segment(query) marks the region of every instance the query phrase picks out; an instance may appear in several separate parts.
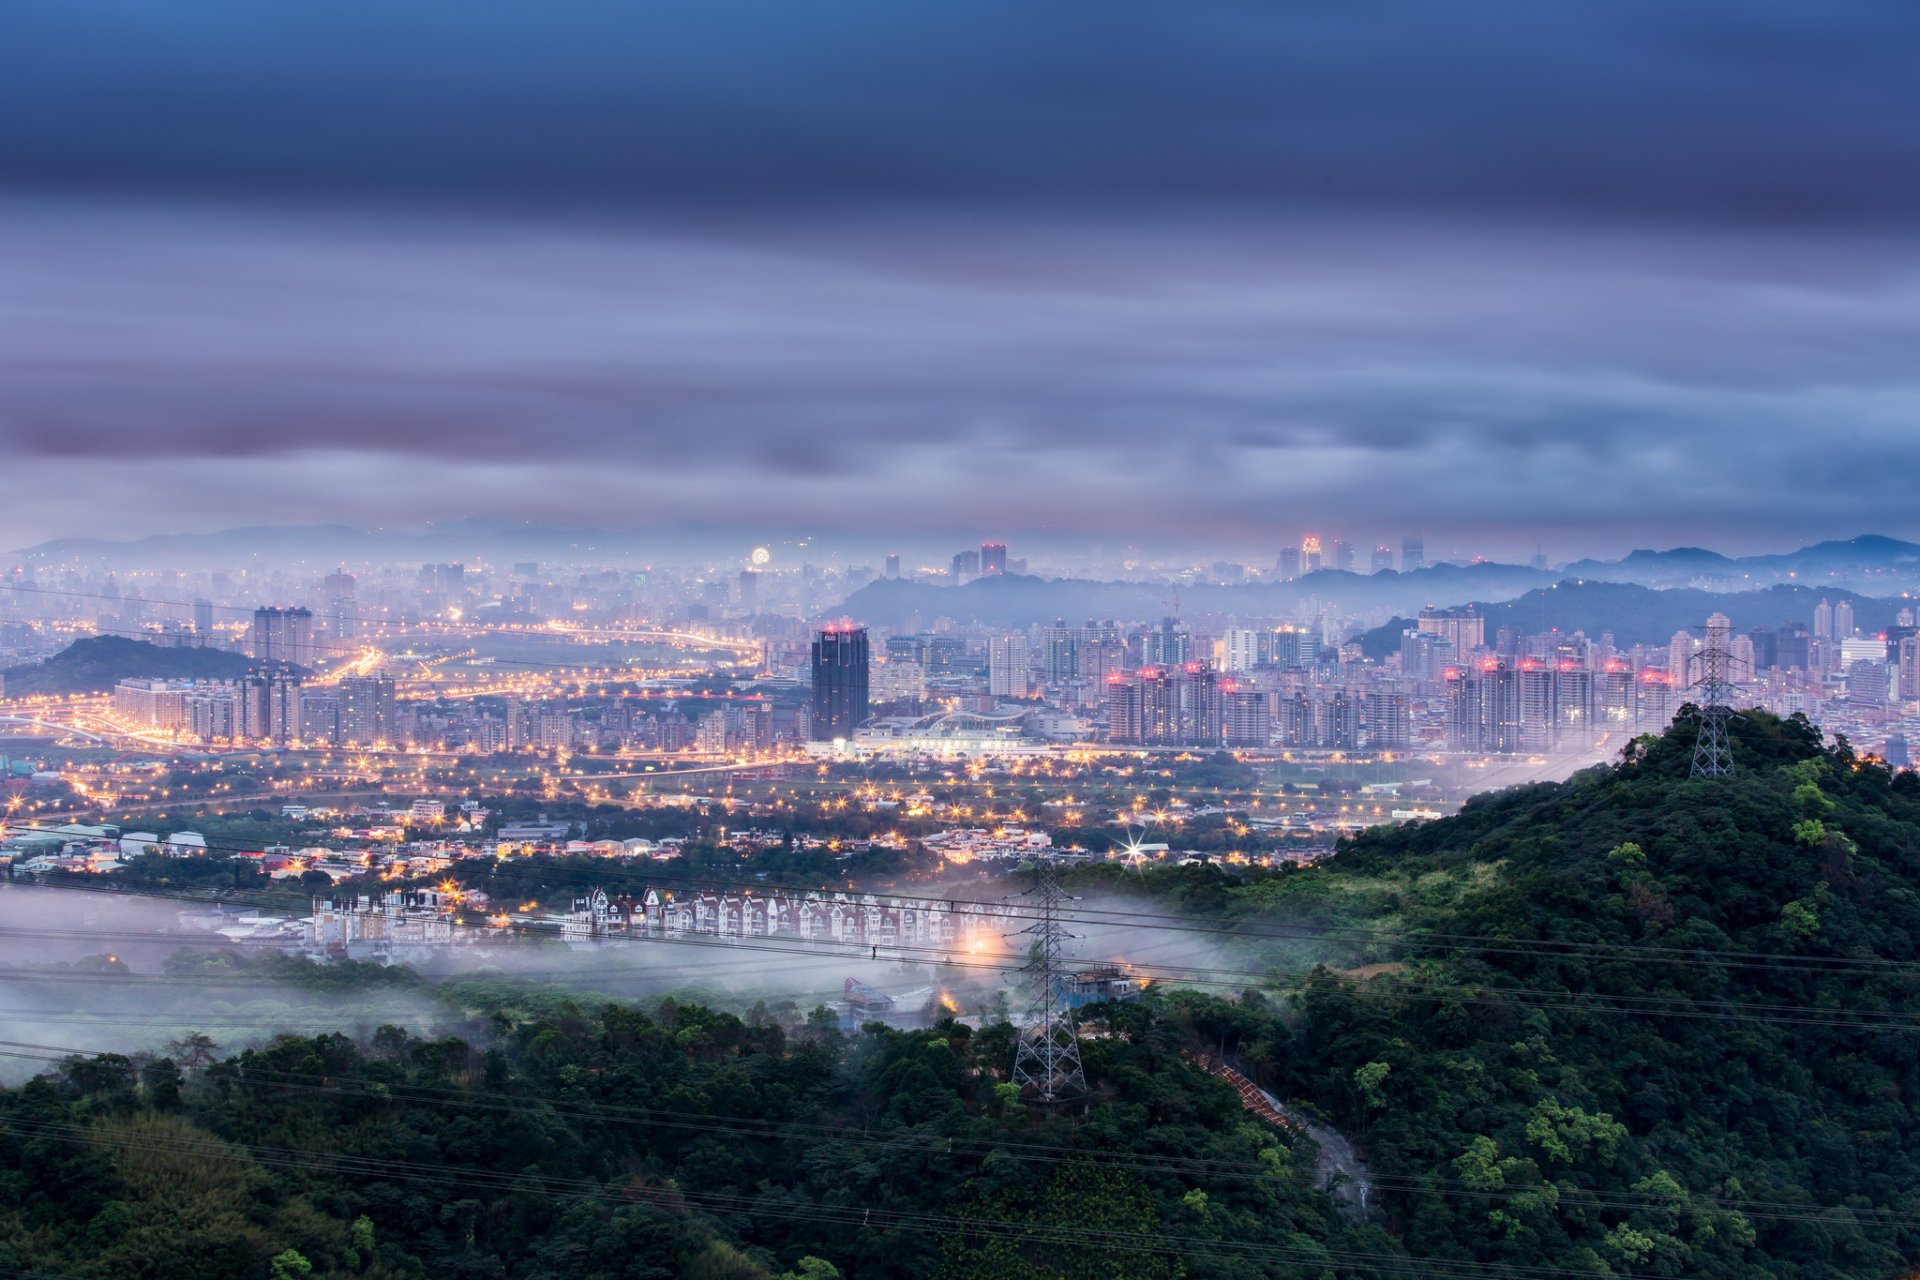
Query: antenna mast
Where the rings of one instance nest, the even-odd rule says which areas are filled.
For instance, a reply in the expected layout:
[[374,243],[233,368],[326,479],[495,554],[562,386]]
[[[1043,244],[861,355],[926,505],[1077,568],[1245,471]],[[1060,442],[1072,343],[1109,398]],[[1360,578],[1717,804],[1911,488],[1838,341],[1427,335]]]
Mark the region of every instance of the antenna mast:
[[1083,1098],[1087,1089],[1072,1012],[1064,991],[1062,961],[1066,942],[1071,938],[1058,918],[1059,905],[1070,900],[1060,887],[1053,863],[1043,860],[1038,867],[1038,882],[1030,893],[1039,895],[1040,917],[1017,935],[1033,937],[1032,957],[1022,970],[1035,990],[1016,1050],[1011,1082],[1025,1095],[1032,1089],[1038,1102],[1047,1105]]

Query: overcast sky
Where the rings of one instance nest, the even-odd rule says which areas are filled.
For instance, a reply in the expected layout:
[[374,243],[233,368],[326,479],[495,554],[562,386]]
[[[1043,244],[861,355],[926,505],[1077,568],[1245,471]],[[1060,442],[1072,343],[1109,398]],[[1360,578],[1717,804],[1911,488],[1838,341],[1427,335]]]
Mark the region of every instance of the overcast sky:
[[0,22],[0,544],[317,520],[391,526],[467,516],[644,528],[734,520],[828,536],[872,528],[876,543],[981,536],[1266,552],[1308,529],[1368,541],[1423,529],[1444,544],[1574,555],[1688,541],[1743,551],[1866,532],[1920,534],[1920,6],[1739,0],[948,3],[884,0],[657,3],[364,0],[233,4],[11,0]]

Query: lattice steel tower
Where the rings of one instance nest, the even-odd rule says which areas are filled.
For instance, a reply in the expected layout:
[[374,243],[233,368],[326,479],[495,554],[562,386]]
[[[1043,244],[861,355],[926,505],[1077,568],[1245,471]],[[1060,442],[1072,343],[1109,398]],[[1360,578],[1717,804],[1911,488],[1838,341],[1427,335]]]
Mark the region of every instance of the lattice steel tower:
[[1035,990],[1016,1050],[1011,1081],[1024,1095],[1031,1089],[1040,1103],[1048,1105],[1083,1098],[1087,1090],[1072,1011],[1066,997],[1062,962],[1066,943],[1072,938],[1058,918],[1060,905],[1070,900],[1060,887],[1052,863],[1040,863],[1037,884],[1028,894],[1036,898],[1041,912],[1033,924],[1011,937],[1031,937],[1031,958],[1023,970]]
[[1690,686],[1698,692],[1695,716],[1699,729],[1690,773],[1694,777],[1726,777],[1735,773],[1727,727],[1732,715],[1730,704],[1732,655],[1729,645],[1731,624],[1726,615],[1715,613],[1706,623],[1704,647],[1693,657],[1701,676]]

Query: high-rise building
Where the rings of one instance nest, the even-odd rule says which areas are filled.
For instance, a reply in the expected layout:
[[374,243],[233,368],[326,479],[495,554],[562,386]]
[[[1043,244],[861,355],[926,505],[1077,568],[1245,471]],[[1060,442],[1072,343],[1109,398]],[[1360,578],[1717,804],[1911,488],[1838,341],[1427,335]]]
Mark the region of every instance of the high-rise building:
[[1521,696],[1518,672],[1504,662],[1490,660],[1480,664],[1456,667],[1447,674],[1449,724],[1449,744],[1456,750],[1484,753],[1509,753],[1523,750]]
[[986,542],[979,546],[979,571],[982,576],[1004,575],[1007,571],[1008,558],[1006,544]]
[[1647,671],[1642,673],[1639,686],[1638,723],[1641,727],[1662,730],[1671,724],[1684,695],[1682,685],[1672,672]]
[[303,690],[300,700],[301,727],[298,736],[308,746],[341,746],[341,698],[338,693],[326,690]]
[[1424,538],[1416,535],[1403,538],[1401,557],[1401,572],[1410,572],[1425,568],[1427,563],[1424,553]]
[[991,637],[988,642],[989,692],[993,697],[1025,697],[1029,694],[1028,637],[1023,633],[1009,633]]
[[214,604],[208,599],[196,599],[193,603],[193,625],[196,632],[203,637],[211,637],[214,629]]
[[867,631],[860,627],[830,628],[821,631],[813,643],[811,657],[812,691],[812,738],[817,741],[849,739],[869,715],[869,643]]
[[1176,737],[1180,745],[1217,746],[1222,743],[1224,728],[1223,684],[1209,662],[1189,662],[1176,673],[1179,703]]
[[1855,661],[1846,667],[1847,700],[1858,707],[1879,708],[1888,704],[1893,674],[1885,660],[1877,658],[1867,658]]
[[1303,571],[1309,574],[1319,571],[1323,566],[1323,551],[1321,541],[1317,535],[1309,534],[1303,540],[1301,548],[1301,558]]
[[1833,638],[1842,640],[1853,637],[1856,633],[1854,621],[1854,609],[1850,600],[1842,599],[1833,607]]
[[396,686],[391,676],[350,677],[341,681],[340,740],[347,744],[366,746],[397,742],[396,719]]
[[1269,637],[1271,665],[1285,669],[1300,669],[1314,666],[1319,661],[1320,637],[1310,629],[1287,624],[1275,630]]
[[1592,675],[1591,716],[1603,728],[1624,730],[1634,725],[1637,719],[1636,686],[1633,670],[1624,662],[1610,662]]
[[1223,739],[1223,685],[1206,663],[1190,663],[1179,666],[1148,666],[1129,676],[1112,676],[1108,683],[1109,741],[1133,745],[1168,746],[1219,746]]
[[1461,660],[1451,640],[1445,635],[1434,632],[1414,630],[1403,632],[1401,647],[1401,671],[1407,678],[1418,681],[1429,682],[1443,679],[1447,670]]
[[1379,544],[1373,550],[1371,559],[1370,572],[1376,574],[1391,570],[1393,566],[1393,556],[1391,548],[1385,544]]
[[1181,627],[1177,619],[1168,616],[1156,627],[1141,634],[1141,666],[1179,667],[1187,662],[1192,653],[1191,634]]
[[1325,745],[1333,750],[1348,751],[1356,750],[1359,746],[1360,724],[1355,697],[1344,689],[1336,689],[1324,702]]
[[1464,661],[1471,652],[1485,646],[1485,619],[1477,614],[1471,606],[1422,610],[1416,621],[1417,631],[1438,636],[1452,644],[1456,661]]
[[954,554],[951,563],[951,574],[953,581],[957,584],[980,576],[981,560],[978,550],[969,550]]
[[1052,625],[1042,628],[1041,650],[1042,680],[1047,685],[1062,685],[1080,676],[1078,657],[1080,634],[1077,629],[1068,627],[1061,618],[1057,618]]
[[235,690],[235,736],[247,739],[271,741],[278,745],[285,745],[301,735],[303,729],[300,679],[289,671],[255,672],[237,683]]
[[1554,668],[1549,664],[1530,658],[1520,664],[1518,675],[1520,707],[1520,746],[1527,751],[1549,751],[1554,746],[1557,720],[1554,698],[1556,688]]
[[1357,549],[1352,542],[1342,539],[1333,539],[1331,546],[1331,567],[1339,571],[1351,573],[1356,570],[1357,560]]
[[885,557],[884,568],[884,577],[889,580],[895,580],[900,577],[901,565],[901,556],[897,553],[890,553]]
[[1812,631],[1815,640],[1830,640],[1834,638],[1834,609],[1829,601],[1823,599],[1814,607]]
[[1690,631],[1682,630],[1675,633],[1668,645],[1667,672],[1673,677],[1677,688],[1684,690],[1691,686],[1694,678],[1694,656],[1699,647],[1699,640]]
[[1312,749],[1320,745],[1314,703],[1304,691],[1297,691],[1280,699],[1278,720],[1282,745],[1292,748]]
[[1222,703],[1223,744],[1230,748],[1263,748],[1270,744],[1272,725],[1269,700],[1266,692],[1223,684]]
[[1225,631],[1224,640],[1223,669],[1230,673],[1244,673],[1266,664],[1271,658],[1271,632],[1259,628],[1231,627]]
[[1138,745],[1144,741],[1145,732],[1143,698],[1144,688],[1138,678],[1131,679],[1117,673],[1109,676],[1107,692],[1108,741],[1115,744]]
[[1280,577],[1284,580],[1292,580],[1300,576],[1301,566],[1301,553],[1298,547],[1286,547],[1280,553],[1277,565]]
[[1374,750],[1395,750],[1408,748],[1411,741],[1411,723],[1408,697],[1404,694],[1380,690],[1367,692],[1365,699],[1365,728],[1368,747]]
[[263,607],[255,610],[249,635],[251,655],[261,662],[311,668],[315,661],[312,612],[304,608]]
[[760,575],[757,571],[751,569],[741,570],[738,576],[738,590],[740,606],[743,612],[750,613],[756,612],[758,608],[758,583]]

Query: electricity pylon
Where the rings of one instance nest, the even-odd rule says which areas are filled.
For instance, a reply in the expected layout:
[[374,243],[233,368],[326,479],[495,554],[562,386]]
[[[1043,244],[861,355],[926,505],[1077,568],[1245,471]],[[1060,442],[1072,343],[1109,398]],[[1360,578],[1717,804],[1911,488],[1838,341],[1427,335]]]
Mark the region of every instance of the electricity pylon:
[[1730,621],[1725,615],[1716,613],[1707,620],[1704,647],[1694,658],[1701,675],[1691,686],[1699,692],[1695,715],[1698,731],[1691,770],[1692,777],[1727,777],[1735,773],[1727,725],[1732,715],[1730,704],[1732,655],[1729,647]]
[[1039,863],[1037,884],[1029,893],[1036,896],[1041,913],[1032,925],[1014,936],[1032,937],[1031,958],[1023,970],[1035,990],[1016,1050],[1011,1081],[1025,1096],[1031,1089],[1037,1102],[1047,1105],[1083,1098],[1087,1089],[1072,1012],[1064,988],[1063,955],[1070,936],[1057,916],[1060,905],[1069,900],[1061,889],[1051,862]]

